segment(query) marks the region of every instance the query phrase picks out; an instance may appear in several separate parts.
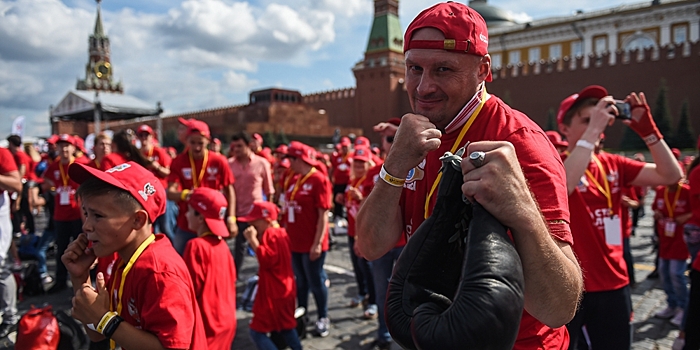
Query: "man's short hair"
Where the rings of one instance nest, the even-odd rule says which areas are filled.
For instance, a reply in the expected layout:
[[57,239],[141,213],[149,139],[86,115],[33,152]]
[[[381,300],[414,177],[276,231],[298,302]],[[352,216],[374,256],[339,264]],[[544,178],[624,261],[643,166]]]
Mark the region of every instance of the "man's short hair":
[[232,136],[231,140],[234,141],[236,141],[243,140],[246,145],[250,144],[251,139],[251,135],[244,131],[240,131]]
[[21,147],[22,141],[21,142],[21,137],[18,135],[14,135],[14,134],[7,137],[7,141],[12,145],[16,147]]
[[566,125],[570,125],[572,118],[584,108],[587,107],[594,106],[598,103],[600,99],[593,97],[588,98],[584,98],[576,101],[571,107],[564,115],[562,120],[562,124]]
[[[107,194],[112,194],[113,196],[112,201],[125,211],[135,211],[143,208],[139,202],[127,191],[119,188],[93,177],[88,179],[80,185],[76,192],[76,197],[83,199],[90,198]],[[148,222],[151,222],[150,217]]]

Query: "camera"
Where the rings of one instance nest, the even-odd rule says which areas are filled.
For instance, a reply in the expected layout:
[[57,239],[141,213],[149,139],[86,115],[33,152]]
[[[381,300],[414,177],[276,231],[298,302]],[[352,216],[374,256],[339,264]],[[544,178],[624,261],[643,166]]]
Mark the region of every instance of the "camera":
[[615,100],[615,107],[616,107],[618,111],[618,116],[617,114],[616,119],[620,119],[627,120],[631,119],[631,109],[630,104],[620,100]]

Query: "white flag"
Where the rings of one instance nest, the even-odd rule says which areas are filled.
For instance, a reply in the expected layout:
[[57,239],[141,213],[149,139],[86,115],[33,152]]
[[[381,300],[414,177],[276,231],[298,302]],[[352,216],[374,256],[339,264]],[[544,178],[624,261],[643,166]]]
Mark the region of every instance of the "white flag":
[[14,119],[14,120],[12,125],[11,134],[20,136],[22,139],[24,132],[24,123],[25,117],[23,116],[19,116]]

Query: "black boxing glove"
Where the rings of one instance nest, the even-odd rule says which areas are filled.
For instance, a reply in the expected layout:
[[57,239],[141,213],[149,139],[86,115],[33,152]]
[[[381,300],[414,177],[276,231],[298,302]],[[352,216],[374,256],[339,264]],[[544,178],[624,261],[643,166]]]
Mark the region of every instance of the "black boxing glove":
[[447,307],[442,303],[428,302],[415,309],[411,329],[415,345],[420,349],[512,349],[517,336],[524,306],[524,280],[520,258],[504,226],[476,202],[473,206],[473,216],[470,224],[465,255],[459,287],[451,305]]
[[441,305],[443,311],[449,306],[456,292],[462,272],[462,263],[464,256],[465,240],[468,229],[468,216],[471,212],[470,207],[462,199],[461,187],[463,180],[459,163],[462,157],[459,151],[457,155],[447,154],[441,158],[443,162],[442,177],[439,185],[436,202],[431,216],[419,226],[404,248],[395,265],[386,296],[387,300],[385,311],[387,326],[394,341],[404,349],[416,349],[411,328],[415,309],[423,304],[428,303]]

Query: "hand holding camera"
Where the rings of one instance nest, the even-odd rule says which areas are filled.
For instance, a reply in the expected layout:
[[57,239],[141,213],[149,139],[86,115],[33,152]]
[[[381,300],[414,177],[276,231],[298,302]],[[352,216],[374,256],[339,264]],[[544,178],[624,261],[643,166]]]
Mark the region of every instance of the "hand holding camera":
[[[622,121],[635,131],[645,142],[648,146],[655,144],[663,138],[663,136],[658,129],[650,112],[644,93],[637,94],[633,92],[623,100],[630,106],[630,118]],[[624,109],[624,105],[620,107]]]

